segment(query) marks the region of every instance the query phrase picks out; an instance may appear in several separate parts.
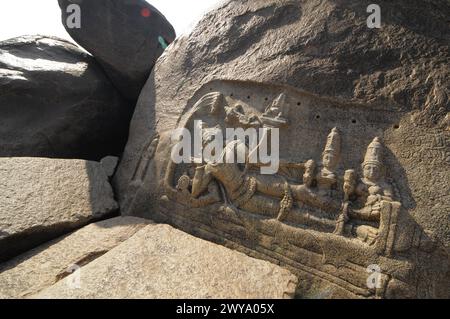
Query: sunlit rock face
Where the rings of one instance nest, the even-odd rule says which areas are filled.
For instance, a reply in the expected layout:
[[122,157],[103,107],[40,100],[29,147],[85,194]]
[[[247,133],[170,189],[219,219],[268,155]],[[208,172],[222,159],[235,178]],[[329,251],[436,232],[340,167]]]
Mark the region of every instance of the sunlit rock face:
[[62,280],[77,268],[86,265],[124,242],[147,225],[151,221],[133,217],[117,217],[90,224],[74,232],[45,243],[0,265],[0,298],[23,298],[35,294],[58,281]]
[[[367,24],[369,1],[235,1],[227,2],[205,16],[190,34],[176,40],[159,59],[141,94],[131,125],[129,140],[114,181],[123,214],[149,217],[159,222],[166,222],[198,236],[282,265],[299,275],[298,295],[303,297],[334,298],[340,297],[365,298],[448,297],[450,232],[449,211],[450,152],[448,88],[449,32],[446,13],[449,9],[448,1],[380,1],[382,28],[370,29]],[[207,129],[244,128],[280,128],[280,170],[270,177],[260,174],[259,167],[205,163],[176,164],[171,159],[171,150],[175,143],[170,137],[175,128],[184,128],[193,132],[197,120],[203,120]]]
[[91,161],[77,160],[37,158],[0,158],[0,263],[54,238],[83,226],[93,221],[108,217],[118,212],[118,208],[106,171],[100,163]]
[[94,59],[70,42],[52,37],[36,36],[26,36],[0,42],[0,156],[36,156],[58,158],[76,158],[98,160],[107,155],[120,154],[127,139],[129,121],[132,111],[124,101]]
[[[126,99],[136,101],[156,61],[163,52],[167,45],[175,40],[175,30],[163,15],[154,7],[144,0],[85,0],[81,1],[59,0],[62,16],[62,22],[67,31],[77,43],[91,53],[101,65],[114,84]],[[79,14],[79,25],[77,22],[75,14]],[[73,5],[79,6],[74,10]]]
[[[291,272],[277,265],[264,261],[251,258],[243,254],[189,235],[168,225],[150,224],[139,231],[119,245],[82,268],[82,283],[78,289],[72,289],[67,283],[73,276],[60,281],[36,294],[30,294],[30,298],[45,299],[59,298],[64,299],[90,299],[94,298],[117,299],[271,299],[290,299],[294,295],[297,279]],[[0,277],[0,296],[1,292],[1,275]],[[76,236],[72,236],[75,242]]]

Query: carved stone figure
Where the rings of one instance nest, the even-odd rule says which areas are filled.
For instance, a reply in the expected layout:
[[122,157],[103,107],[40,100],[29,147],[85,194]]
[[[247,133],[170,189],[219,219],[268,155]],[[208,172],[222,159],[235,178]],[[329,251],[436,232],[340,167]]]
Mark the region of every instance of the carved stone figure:
[[346,170],[344,176],[344,182],[343,186],[344,194],[344,202],[348,202],[350,200],[350,196],[355,193],[356,187],[356,174],[355,170]]
[[283,198],[280,203],[280,208],[279,213],[277,219],[279,221],[283,221],[287,216],[290,212],[293,206],[293,202],[294,202],[292,195],[291,188],[290,190],[290,186],[286,181],[285,186],[285,193]]
[[[343,112],[325,105],[319,118],[336,119],[336,127],[329,132],[302,119],[311,115],[322,101],[299,94],[293,98],[280,90],[270,93],[275,99],[272,106],[289,104],[287,100],[297,101],[298,109],[290,115],[290,128],[268,119],[282,118],[280,108],[263,109],[260,101],[269,99],[268,93],[256,84],[252,90],[265,93],[261,99],[250,91],[239,91],[241,86],[223,81],[229,87],[220,93],[209,87],[193,102],[193,107],[178,123],[179,127],[195,130],[195,124],[202,123],[203,150],[214,149],[214,153],[204,152],[200,162],[196,157],[192,163],[176,164],[168,160],[165,172],[164,189],[158,199],[158,209],[174,223],[199,235],[219,242],[223,239],[257,253],[266,254],[272,258],[294,264],[301,269],[305,268],[314,273],[318,268],[317,278],[326,278],[347,291],[364,296],[383,296],[396,275],[392,273],[383,277],[387,284],[383,288],[372,290],[366,288],[366,280],[360,280],[366,273],[366,266],[381,256],[397,264],[398,239],[406,236],[400,227],[404,208],[391,171],[387,175],[383,147],[380,138],[375,138],[369,145],[360,137],[361,128],[346,127],[342,119],[355,118],[363,122],[364,118],[359,118],[360,106]],[[228,141],[221,133],[227,128],[250,128],[282,128],[279,170],[270,176],[259,172],[264,163],[250,163],[249,159],[262,144],[255,146],[245,140]],[[328,263],[349,269],[349,276],[327,267]],[[416,245],[433,249],[431,243],[421,236]],[[320,141],[311,136],[322,136],[328,132],[325,148],[321,150]],[[360,178],[352,167],[361,166],[361,157],[365,154]],[[372,136],[378,135],[378,130],[367,127]],[[137,176],[142,175],[144,165],[139,165]],[[244,162],[235,163],[237,158],[245,158]],[[224,139],[216,146],[216,137]]]
[[336,224],[336,228],[334,233],[338,235],[343,235],[346,223],[349,219],[348,214],[349,212],[350,198],[354,193],[356,189],[356,174],[354,170],[347,170],[344,175],[344,182],[343,186],[344,196],[344,202],[342,208],[341,214],[338,219]]
[[377,136],[368,147],[362,166],[363,172],[363,177],[355,190],[360,202],[364,202],[364,206],[362,210],[352,212],[353,217],[364,220],[373,221],[378,221],[380,216],[380,204],[382,200],[393,201],[393,195],[392,186],[387,183],[384,178],[384,169],[382,161],[383,151],[383,147],[379,138]]
[[138,165],[137,165],[134,173],[132,179],[133,182],[137,181],[142,182],[148,170],[149,165],[155,154],[159,141],[159,135],[157,134],[154,138],[149,140],[147,145],[144,149],[139,160]]
[[[310,188],[315,165],[314,161],[307,161],[305,173],[305,185],[298,185],[288,184],[283,177],[278,177],[259,175],[254,176],[246,173],[246,171],[241,169],[239,164],[234,164],[229,157],[240,156],[234,153],[244,152],[247,156],[249,152],[247,147],[238,141],[232,141],[225,146],[220,157],[218,162],[209,161],[204,165],[196,169],[196,173],[194,179],[192,196],[197,197],[202,194],[213,179],[217,180],[224,187],[228,200],[237,207],[249,212],[273,217],[282,220],[287,214],[291,210],[293,201],[299,202],[331,212],[336,211],[339,207],[339,203],[326,196],[322,196]],[[206,147],[208,143],[208,139],[204,139]],[[297,214],[304,214],[297,210]]]
[[262,123],[258,116],[253,114],[247,115],[244,110],[242,104],[237,104],[232,107],[225,107],[226,116],[225,121],[228,125],[236,126],[238,127],[242,126],[243,128],[254,127],[260,127]]
[[339,162],[341,149],[341,140],[339,132],[337,128],[333,128],[331,132],[328,136],[325,148],[322,154],[322,168],[320,172],[317,177],[317,183],[320,190],[322,194],[329,195],[332,188],[336,186],[337,178],[335,171]]
[[176,188],[177,190],[183,192],[184,194],[188,194],[189,192],[189,186],[191,186],[191,180],[187,173],[184,173],[179,179]]
[[[377,136],[369,145],[362,165],[363,175],[358,185],[355,188],[355,174],[353,170],[347,171],[344,178],[344,202],[341,210],[341,214],[337,222],[335,234],[343,235],[345,227],[347,233],[351,233],[364,242],[370,245],[374,245],[377,241],[381,243],[386,240],[380,237],[380,232],[390,227],[382,221],[382,216],[383,207],[392,207],[388,204],[393,202],[393,197],[392,186],[385,182],[384,175],[384,170],[382,158],[383,154],[383,147],[379,138]],[[389,215],[395,214],[391,208],[384,212]],[[350,224],[344,227],[344,225],[350,220]],[[385,219],[391,219],[391,217],[385,217]],[[391,223],[394,221],[392,217]]]
[[315,174],[316,164],[314,160],[309,160],[305,163],[305,167],[304,165],[305,170],[303,176],[303,183],[306,187],[311,188],[315,179]]
[[263,123],[269,126],[276,127],[283,127],[288,125],[289,107],[287,101],[287,97],[285,93],[280,94],[266,110],[264,114],[262,115],[262,119]]
[[122,204],[121,208],[128,211],[133,209],[134,203],[136,199],[137,193],[142,186],[156,152],[159,142],[160,138],[160,134],[156,134],[153,138],[148,140],[139,158],[138,162],[136,166],[130,182],[128,186],[129,191]]

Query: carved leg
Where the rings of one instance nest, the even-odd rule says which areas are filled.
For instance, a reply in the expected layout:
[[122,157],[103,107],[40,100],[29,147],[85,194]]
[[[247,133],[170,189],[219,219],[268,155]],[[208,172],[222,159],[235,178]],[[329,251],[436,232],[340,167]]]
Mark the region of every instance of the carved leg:
[[339,212],[341,205],[338,201],[334,200],[330,197],[320,195],[312,191],[303,185],[291,185],[293,196],[295,200],[306,204],[313,207],[316,207],[328,212],[335,213]]

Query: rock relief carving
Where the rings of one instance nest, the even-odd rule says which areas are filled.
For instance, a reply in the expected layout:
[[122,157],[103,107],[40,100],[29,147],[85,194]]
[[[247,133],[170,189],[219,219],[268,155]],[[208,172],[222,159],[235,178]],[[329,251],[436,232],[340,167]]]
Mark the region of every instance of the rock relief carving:
[[[208,161],[186,164],[176,164],[170,161],[165,172],[165,200],[189,209],[205,209],[205,215],[214,207],[219,207],[217,217],[207,216],[212,225],[218,225],[217,234],[226,234],[226,228],[233,227],[246,229],[243,236],[253,234],[260,241],[267,236],[274,236],[271,229],[267,235],[261,226],[255,226],[254,221],[265,221],[272,227],[300,232],[309,231],[308,236],[319,237],[323,234],[326,242],[336,242],[336,246],[346,250],[345,245],[355,245],[370,256],[382,256],[391,257],[394,253],[398,216],[402,210],[401,197],[392,178],[388,176],[383,141],[375,128],[365,145],[356,136],[356,140],[360,145],[356,155],[349,156],[353,146],[345,124],[339,124],[348,116],[336,114],[338,119],[324,137],[309,144],[305,155],[301,147],[294,147],[281,155],[279,172],[274,175],[263,175],[259,173],[260,164],[251,163],[237,164]],[[248,101],[250,96],[239,99],[228,93],[219,90],[199,95],[196,102],[180,123],[180,127],[192,129],[194,121],[201,119],[205,123],[203,129],[203,147],[207,147],[215,131],[230,128],[279,128],[282,136],[291,134],[300,116],[311,116],[312,102],[305,103],[301,112],[294,111],[294,104],[300,105],[289,92],[279,92],[270,100],[259,98],[257,102]],[[334,272],[321,272],[309,267],[307,272],[314,272],[318,276],[358,294],[367,294],[367,287],[361,288],[342,282],[342,277]],[[221,156],[226,156],[228,149],[247,156],[255,151],[246,141],[224,141]],[[335,263],[347,267],[357,267],[360,274],[365,272],[365,263],[351,266],[345,261]],[[289,239],[293,246],[308,250],[308,245]],[[232,222],[226,227],[213,219],[220,217]],[[381,297],[382,291],[371,292]],[[384,290],[390,277],[386,277]],[[355,141],[355,133],[351,137]]]
[[[284,175],[266,176],[247,168],[253,164],[240,165],[224,162],[204,162],[190,166],[191,176],[188,169],[176,180],[174,176],[177,165],[170,161],[166,177],[166,186],[169,194],[174,199],[189,206],[200,207],[223,201],[242,211],[312,228],[342,236],[355,238],[369,245],[374,245],[380,237],[380,227],[390,227],[382,224],[382,212],[398,209],[399,203],[394,204],[392,188],[383,177],[383,163],[382,159],[383,147],[380,137],[375,137],[368,147],[362,165],[363,175],[357,184],[356,170],[347,170],[342,178],[338,178],[336,170],[340,160],[342,136],[337,127],[331,130],[326,140],[321,160],[321,166],[317,167],[315,159],[310,159],[305,162],[295,163],[281,161],[280,170],[297,170],[295,175],[302,176],[301,180],[289,181]],[[218,92],[205,94],[194,107],[193,114],[206,114],[211,117],[216,118],[223,116],[222,123],[242,127],[267,127],[267,122],[272,127],[286,127],[289,121],[285,118],[289,109],[286,94],[282,93],[271,103],[258,118],[257,112],[246,113],[240,103],[233,106],[228,105],[223,95]],[[228,154],[225,150],[238,149],[237,145],[241,143],[242,152],[248,155],[251,151],[243,141],[232,141],[224,144],[223,155]],[[203,147],[208,146],[215,131],[221,129],[219,124],[214,127],[203,127]],[[344,180],[342,193],[337,191],[338,180]]]

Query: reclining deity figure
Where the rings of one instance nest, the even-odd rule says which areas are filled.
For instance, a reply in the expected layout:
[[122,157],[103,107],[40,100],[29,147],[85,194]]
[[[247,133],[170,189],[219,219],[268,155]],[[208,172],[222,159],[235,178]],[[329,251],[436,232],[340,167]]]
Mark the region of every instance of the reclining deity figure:
[[[248,173],[243,164],[238,164],[228,159],[229,156],[243,156],[248,162],[249,149],[242,141],[236,140],[227,144],[218,158],[212,159],[205,159],[206,163],[197,167],[192,183],[192,197],[198,198],[208,191],[208,185],[213,181],[217,181],[223,189],[226,201],[238,208],[248,212],[284,220],[291,213],[298,213],[297,220],[304,218],[305,224],[321,224],[325,223],[327,227],[334,227],[334,221],[316,217],[305,213],[293,207],[294,202],[298,202],[330,212],[337,213],[341,204],[328,196],[323,196],[314,191],[311,187],[315,165],[314,161],[308,161],[305,167],[305,185],[289,184],[284,177],[276,175],[264,175]],[[209,138],[204,136],[205,148],[209,145]]]

